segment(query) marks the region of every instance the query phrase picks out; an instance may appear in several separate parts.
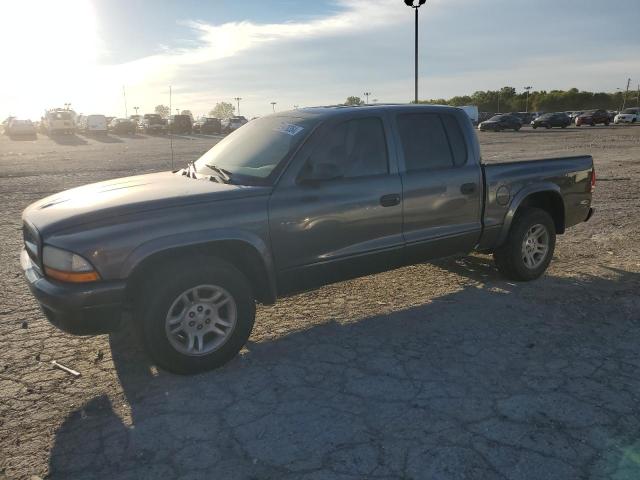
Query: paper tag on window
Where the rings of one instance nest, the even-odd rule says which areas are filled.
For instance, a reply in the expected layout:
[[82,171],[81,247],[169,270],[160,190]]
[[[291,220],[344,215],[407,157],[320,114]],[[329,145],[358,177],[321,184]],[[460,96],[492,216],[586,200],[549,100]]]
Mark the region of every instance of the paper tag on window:
[[293,136],[297,134],[303,130],[305,128],[300,126],[283,122],[275,129],[276,131],[287,134]]

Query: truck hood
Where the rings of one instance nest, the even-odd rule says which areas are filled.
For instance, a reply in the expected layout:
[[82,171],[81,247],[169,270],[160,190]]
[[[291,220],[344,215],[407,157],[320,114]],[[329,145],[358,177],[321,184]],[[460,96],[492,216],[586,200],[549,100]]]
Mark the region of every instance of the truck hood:
[[96,183],[72,189],[47,197],[32,204],[23,212],[23,220],[32,225],[44,236],[51,233],[89,223],[102,222],[108,219],[131,214],[138,214],[164,208],[176,207],[235,198],[266,194],[270,187],[223,184],[204,179],[198,180],[170,172],[158,173],[127,177]]

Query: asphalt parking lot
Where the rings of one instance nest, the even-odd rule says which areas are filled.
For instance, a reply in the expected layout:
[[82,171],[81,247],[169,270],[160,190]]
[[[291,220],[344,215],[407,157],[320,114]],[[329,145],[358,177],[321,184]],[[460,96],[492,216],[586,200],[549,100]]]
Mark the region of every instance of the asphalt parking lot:
[[[546,276],[535,282],[518,284],[505,281],[497,273],[489,256],[476,255],[409,267],[330,286],[259,309],[251,342],[238,358],[219,370],[192,377],[175,376],[155,368],[132,340],[128,330],[110,336],[74,337],[50,327],[29,293],[20,272],[21,211],[32,202],[51,193],[96,181],[171,168],[169,138],[148,136],[89,138],[78,136],[19,141],[0,136],[0,290],[0,479],[38,476],[59,479],[363,479],[640,479],[640,176],[640,127],[611,126],[478,134],[486,162],[588,153],[595,157],[598,181],[594,198],[595,218],[559,237],[555,257]],[[219,137],[194,135],[173,138],[175,167],[201,155]],[[82,373],[78,379],[49,365],[54,359]]]

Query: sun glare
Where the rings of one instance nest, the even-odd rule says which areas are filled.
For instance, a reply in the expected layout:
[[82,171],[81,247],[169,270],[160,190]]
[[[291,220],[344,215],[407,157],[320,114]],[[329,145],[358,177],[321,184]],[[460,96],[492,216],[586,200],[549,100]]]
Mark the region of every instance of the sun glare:
[[0,79],[1,99],[10,113],[25,117],[39,117],[46,108],[60,106],[66,102],[85,95],[95,77],[99,51],[96,16],[93,6],[88,0],[68,0],[62,1],[40,0],[23,0],[14,2],[4,2],[0,9],[0,43],[3,47],[0,59],[3,73]]

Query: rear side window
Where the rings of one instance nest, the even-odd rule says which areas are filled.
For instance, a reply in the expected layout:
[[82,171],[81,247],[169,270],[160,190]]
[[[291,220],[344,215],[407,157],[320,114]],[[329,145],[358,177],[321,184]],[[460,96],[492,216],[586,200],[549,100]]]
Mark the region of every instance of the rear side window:
[[[454,155],[450,146],[443,120],[439,114],[402,114],[397,118],[405,162],[405,167],[408,172],[427,169],[449,168],[455,165],[462,164],[466,155],[456,148],[459,163],[454,162]],[[456,139],[451,140],[457,143],[464,144]]]
[[458,121],[453,115],[445,115],[440,115],[444,124],[453,156],[454,166],[463,166],[467,161],[467,152],[466,143]]
[[346,178],[350,178],[384,174],[388,174],[388,159],[386,142],[383,125],[379,118],[372,117],[370,118],[354,119],[332,126],[323,136],[309,159],[310,166],[325,163],[338,165]]

